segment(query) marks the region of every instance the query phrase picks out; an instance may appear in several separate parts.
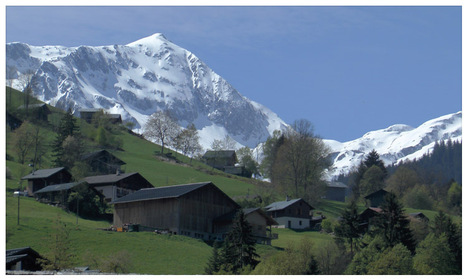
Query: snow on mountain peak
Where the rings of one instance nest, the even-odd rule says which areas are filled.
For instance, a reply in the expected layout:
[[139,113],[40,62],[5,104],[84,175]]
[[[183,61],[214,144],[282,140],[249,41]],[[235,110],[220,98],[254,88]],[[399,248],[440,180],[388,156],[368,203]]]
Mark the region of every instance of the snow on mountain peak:
[[361,138],[342,143],[334,140],[322,140],[331,148],[331,153],[330,157],[333,162],[333,169],[329,174],[330,177],[334,177],[340,174],[346,174],[359,164],[372,149],[376,150],[386,165],[399,163],[406,160],[413,160],[431,152],[436,141],[445,141],[449,139],[456,141],[462,141],[462,111],[456,113],[443,116],[426,122],[416,128],[406,125],[401,124],[393,125],[385,129],[368,132]]
[[[80,109],[102,108],[109,112],[121,114],[124,121],[132,121],[135,125],[135,129],[140,132],[148,117],[153,113],[160,110],[170,110],[182,126],[194,123],[201,135],[204,148],[209,148],[210,143],[216,139],[221,139],[228,135],[241,145],[253,147],[262,142],[276,129],[283,130],[287,125],[278,116],[263,106],[253,102],[243,96],[231,85],[190,52],[172,43],[161,32],[149,36],[128,44],[94,47],[83,46],[72,48],[48,46],[31,46],[24,44],[7,44],[7,68],[15,67],[18,71],[11,77],[15,79],[29,70],[34,70],[36,82],[33,92],[40,100],[63,109],[71,108],[77,115]],[[18,88],[20,84],[14,82],[14,87]]]

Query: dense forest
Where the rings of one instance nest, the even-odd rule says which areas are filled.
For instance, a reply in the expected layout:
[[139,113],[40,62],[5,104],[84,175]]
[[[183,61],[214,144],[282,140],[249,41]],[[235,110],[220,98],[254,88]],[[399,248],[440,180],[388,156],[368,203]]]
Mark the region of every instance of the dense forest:
[[[424,155],[422,158],[411,161],[406,161],[397,165],[385,166],[384,165],[375,151],[369,154],[366,160],[362,162],[358,168],[348,174],[340,176],[338,180],[348,185],[352,188],[354,198],[362,198],[370,192],[383,188],[394,193],[403,202],[406,207],[431,210],[440,210],[457,215],[461,215],[462,179],[462,142],[448,140],[435,143],[432,153]],[[378,160],[378,164],[374,163]]]

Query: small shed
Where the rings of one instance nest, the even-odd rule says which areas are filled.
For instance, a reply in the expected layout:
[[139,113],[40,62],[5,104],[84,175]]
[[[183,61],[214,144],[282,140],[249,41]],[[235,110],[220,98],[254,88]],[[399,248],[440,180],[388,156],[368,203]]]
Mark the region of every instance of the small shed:
[[111,174],[111,173],[115,174],[121,170],[121,166],[126,163],[112,154],[106,150],[99,150],[83,155],[81,160],[87,163],[90,167],[92,172],[96,174]]
[[338,182],[327,181],[326,184],[326,194],[325,198],[329,200],[344,202],[345,202],[345,198],[349,196],[350,194],[350,188],[346,185],[344,183]]
[[[38,104],[29,104],[27,107],[28,114],[34,117],[35,120],[39,120],[47,122],[48,120],[48,116],[52,113],[45,103],[42,103]],[[25,105],[22,105],[18,107],[18,110],[23,111],[27,110]]]
[[372,207],[380,207],[384,200],[384,198],[388,192],[383,189],[381,189],[368,195],[364,197],[365,199],[370,201],[369,206]]
[[141,189],[146,188],[153,188],[154,186],[141,175],[137,172],[129,173],[118,173],[104,175],[92,176],[84,178],[87,183],[98,191],[102,193],[105,197],[106,202],[111,202],[118,198],[122,197]]
[[30,247],[26,247],[22,248],[18,248],[6,250],[6,270],[11,270],[32,271],[40,271],[42,268],[38,261],[44,258],[37,252]]
[[297,229],[301,229],[310,228],[312,225],[313,210],[314,208],[301,198],[295,199],[290,199],[287,197],[285,201],[281,201],[275,202],[265,207],[266,213],[278,223],[278,224],[287,228]]
[[59,168],[44,169],[36,170],[20,179],[28,181],[27,191],[29,196],[33,196],[35,192],[47,186],[52,185],[58,184],[67,183],[71,182],[72,176],[64,167],[57,167]]

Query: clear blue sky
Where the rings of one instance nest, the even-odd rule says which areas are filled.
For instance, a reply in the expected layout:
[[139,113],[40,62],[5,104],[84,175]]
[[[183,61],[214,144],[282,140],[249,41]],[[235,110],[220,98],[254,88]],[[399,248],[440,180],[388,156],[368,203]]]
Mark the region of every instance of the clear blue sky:
[[94,46],[126,44],[156,33],[162,33],[174,43],[192,52],[235,87],[241,94],[268,107],[289,123],[302,118],[309,120],[314,124],[316,134],[326,139],[348,141],[360,137],[367,132],[400,123],[416,126],[430,119],[462,110],[461,73],[461,43],[462,7],[188,7],[6,7],[6,42],[18,41],[34,45]]

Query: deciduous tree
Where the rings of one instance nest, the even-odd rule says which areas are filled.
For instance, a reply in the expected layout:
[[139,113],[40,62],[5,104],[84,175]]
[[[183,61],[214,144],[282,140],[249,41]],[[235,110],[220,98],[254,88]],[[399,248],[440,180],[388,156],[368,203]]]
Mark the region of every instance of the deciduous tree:
[[168,111],[158,111],[150,116],[148,120],[144,126],[144,131],[143,135],[147,138],[156,142],[161,145],[161,154],[164,154],[164,147],[172,145],[180,130],[180,128],[177,122],[171,115]]

